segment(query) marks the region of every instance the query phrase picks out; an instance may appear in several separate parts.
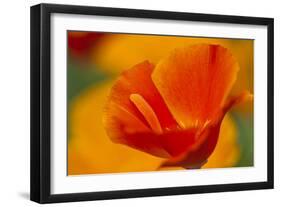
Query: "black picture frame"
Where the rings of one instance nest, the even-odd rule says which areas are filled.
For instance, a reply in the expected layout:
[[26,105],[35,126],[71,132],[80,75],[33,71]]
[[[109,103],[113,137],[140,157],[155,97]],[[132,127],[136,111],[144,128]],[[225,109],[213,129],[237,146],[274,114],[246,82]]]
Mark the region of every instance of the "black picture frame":
[[[160,11],[111,8],[49,4],[40,4],[31,7],[31,35],[30,39],[31,45],[31,143],[31,150],[30,199],[36,202],[45,203],[96,200],[154,196],[158,196],[215,192],[234,191],[261,189],[271,189],[274,185],[274,167],[273,136],[274,108],[273,97],[274,93],[273,73],[274,32],[274,20],[269,18],[221,15],[188,13]],[[256,25],[262,25],[267,26],[267,39],[268,43],[267,54],[268,61],[267,70],[268,79],[267,90],[268,95],[267,100],[267,114],[268,112],[267,127],[268,131],[267,138],[267,181],[263,182],[255,182],[232,184],[227,184],[196,186],[146,189],[129,190],[98,192],[91,192],[67,194],[51,194],[50,172],[51,168],[50,154],[51,146],[50,140],[51,120],[51,92],[50,83],[51,79],[50,60],[51,57],[50,52],[50,31],[51,33],[50,16],[54,13],[58,13],[75,14],[141,18],[172,20],[203,22],[211,22]]]

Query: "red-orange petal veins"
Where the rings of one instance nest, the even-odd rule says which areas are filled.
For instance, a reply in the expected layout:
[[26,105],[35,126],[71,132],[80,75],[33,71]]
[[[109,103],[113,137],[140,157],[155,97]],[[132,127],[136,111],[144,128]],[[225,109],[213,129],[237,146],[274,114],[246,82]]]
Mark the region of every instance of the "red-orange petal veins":
[[239,67],[237,62],[231,54],[229,50],[218,45],[199,44],[186,48],[176,50],[157,64],[152,75],[152,79],[171,112],[179,124],[184,128],[188,128],[197,125],[199,126],[204,124],[206,120],[212,120],[224,104],[226,98],[235,81]]
[[144,117],[154,133],[160,134],[162,133],[162,129],[159,121],[155,113],[152,108],[145,100],[141,95],[137,94],[131,94],[130,97],[130,99],[138,109]]

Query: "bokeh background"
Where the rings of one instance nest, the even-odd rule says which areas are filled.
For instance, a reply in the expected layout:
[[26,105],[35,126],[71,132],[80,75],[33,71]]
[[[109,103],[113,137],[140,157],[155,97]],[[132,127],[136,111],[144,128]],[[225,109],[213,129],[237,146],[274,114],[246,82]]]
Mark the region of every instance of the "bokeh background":
[[[104,173],[155,171],[164,160],[119,144],[112,143],[107,136],[102,123],[103,108],[110,89],[118,75],[123,71],[142,61],[147,60],[155,64],[162,58],[166,56],[174,49],[199,43],[218,44],[229,49],[239,62],[240,68],[236,82],[231,92],[232,96],[246,89],[253,93],[253,53],[254,41],[241,39],[180,37],[170,36],[127,34],[120,34],[72,31],[68,31],[67,84],[68,112],[68,175],[74,175]],[[203,168],[247,167],[254,165],[253,148],[253,101],[238,106],[231,110],[224,119],[222,124],[218,143],[215,150]]]

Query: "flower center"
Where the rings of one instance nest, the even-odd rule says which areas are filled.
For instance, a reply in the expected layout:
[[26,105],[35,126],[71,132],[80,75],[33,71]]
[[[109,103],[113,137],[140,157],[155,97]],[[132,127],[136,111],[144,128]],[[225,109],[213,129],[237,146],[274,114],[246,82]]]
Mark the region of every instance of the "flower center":
[[162,133],[162,129],[159,121],[153,109],[145,99],[139,94],[131,94],[130,97],[130,99],[132,102],[143,116],[149,125],[153,132],[160,134]]

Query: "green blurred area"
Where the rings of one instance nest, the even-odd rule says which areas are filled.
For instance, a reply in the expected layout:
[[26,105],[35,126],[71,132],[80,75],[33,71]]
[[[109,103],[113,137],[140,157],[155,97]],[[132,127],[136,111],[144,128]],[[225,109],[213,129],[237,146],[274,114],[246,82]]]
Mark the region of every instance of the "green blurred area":
[[232,116],[234,119],[238,129],[238,140],[240,148],[240,159],[236,165],[236,167],[240,167],[253,166],[254,164],[254,146],[253,127],[253,116],[245,117],[238,113],[232,113]]
[[96,68],[92,65],[89,66],[76,63],[72,61],[68,61],[67,78],[67,96],[68,102],[69,102],[83,91],[89,87],[99,83],[109,78],[109,75]]
[[[71,108],[71,104],[75,99],[78,96],[89,87],[94,86],[110,78],[110,75],[105,73],[100,70],[99,70],[92,65],[89,66],[76,63],[69,58],[68,66],[67,71],[67,107],[68,113],[70,112]],[[71,133],[70,127],[67,127],[67,135],[68,141],[70,141]]]

